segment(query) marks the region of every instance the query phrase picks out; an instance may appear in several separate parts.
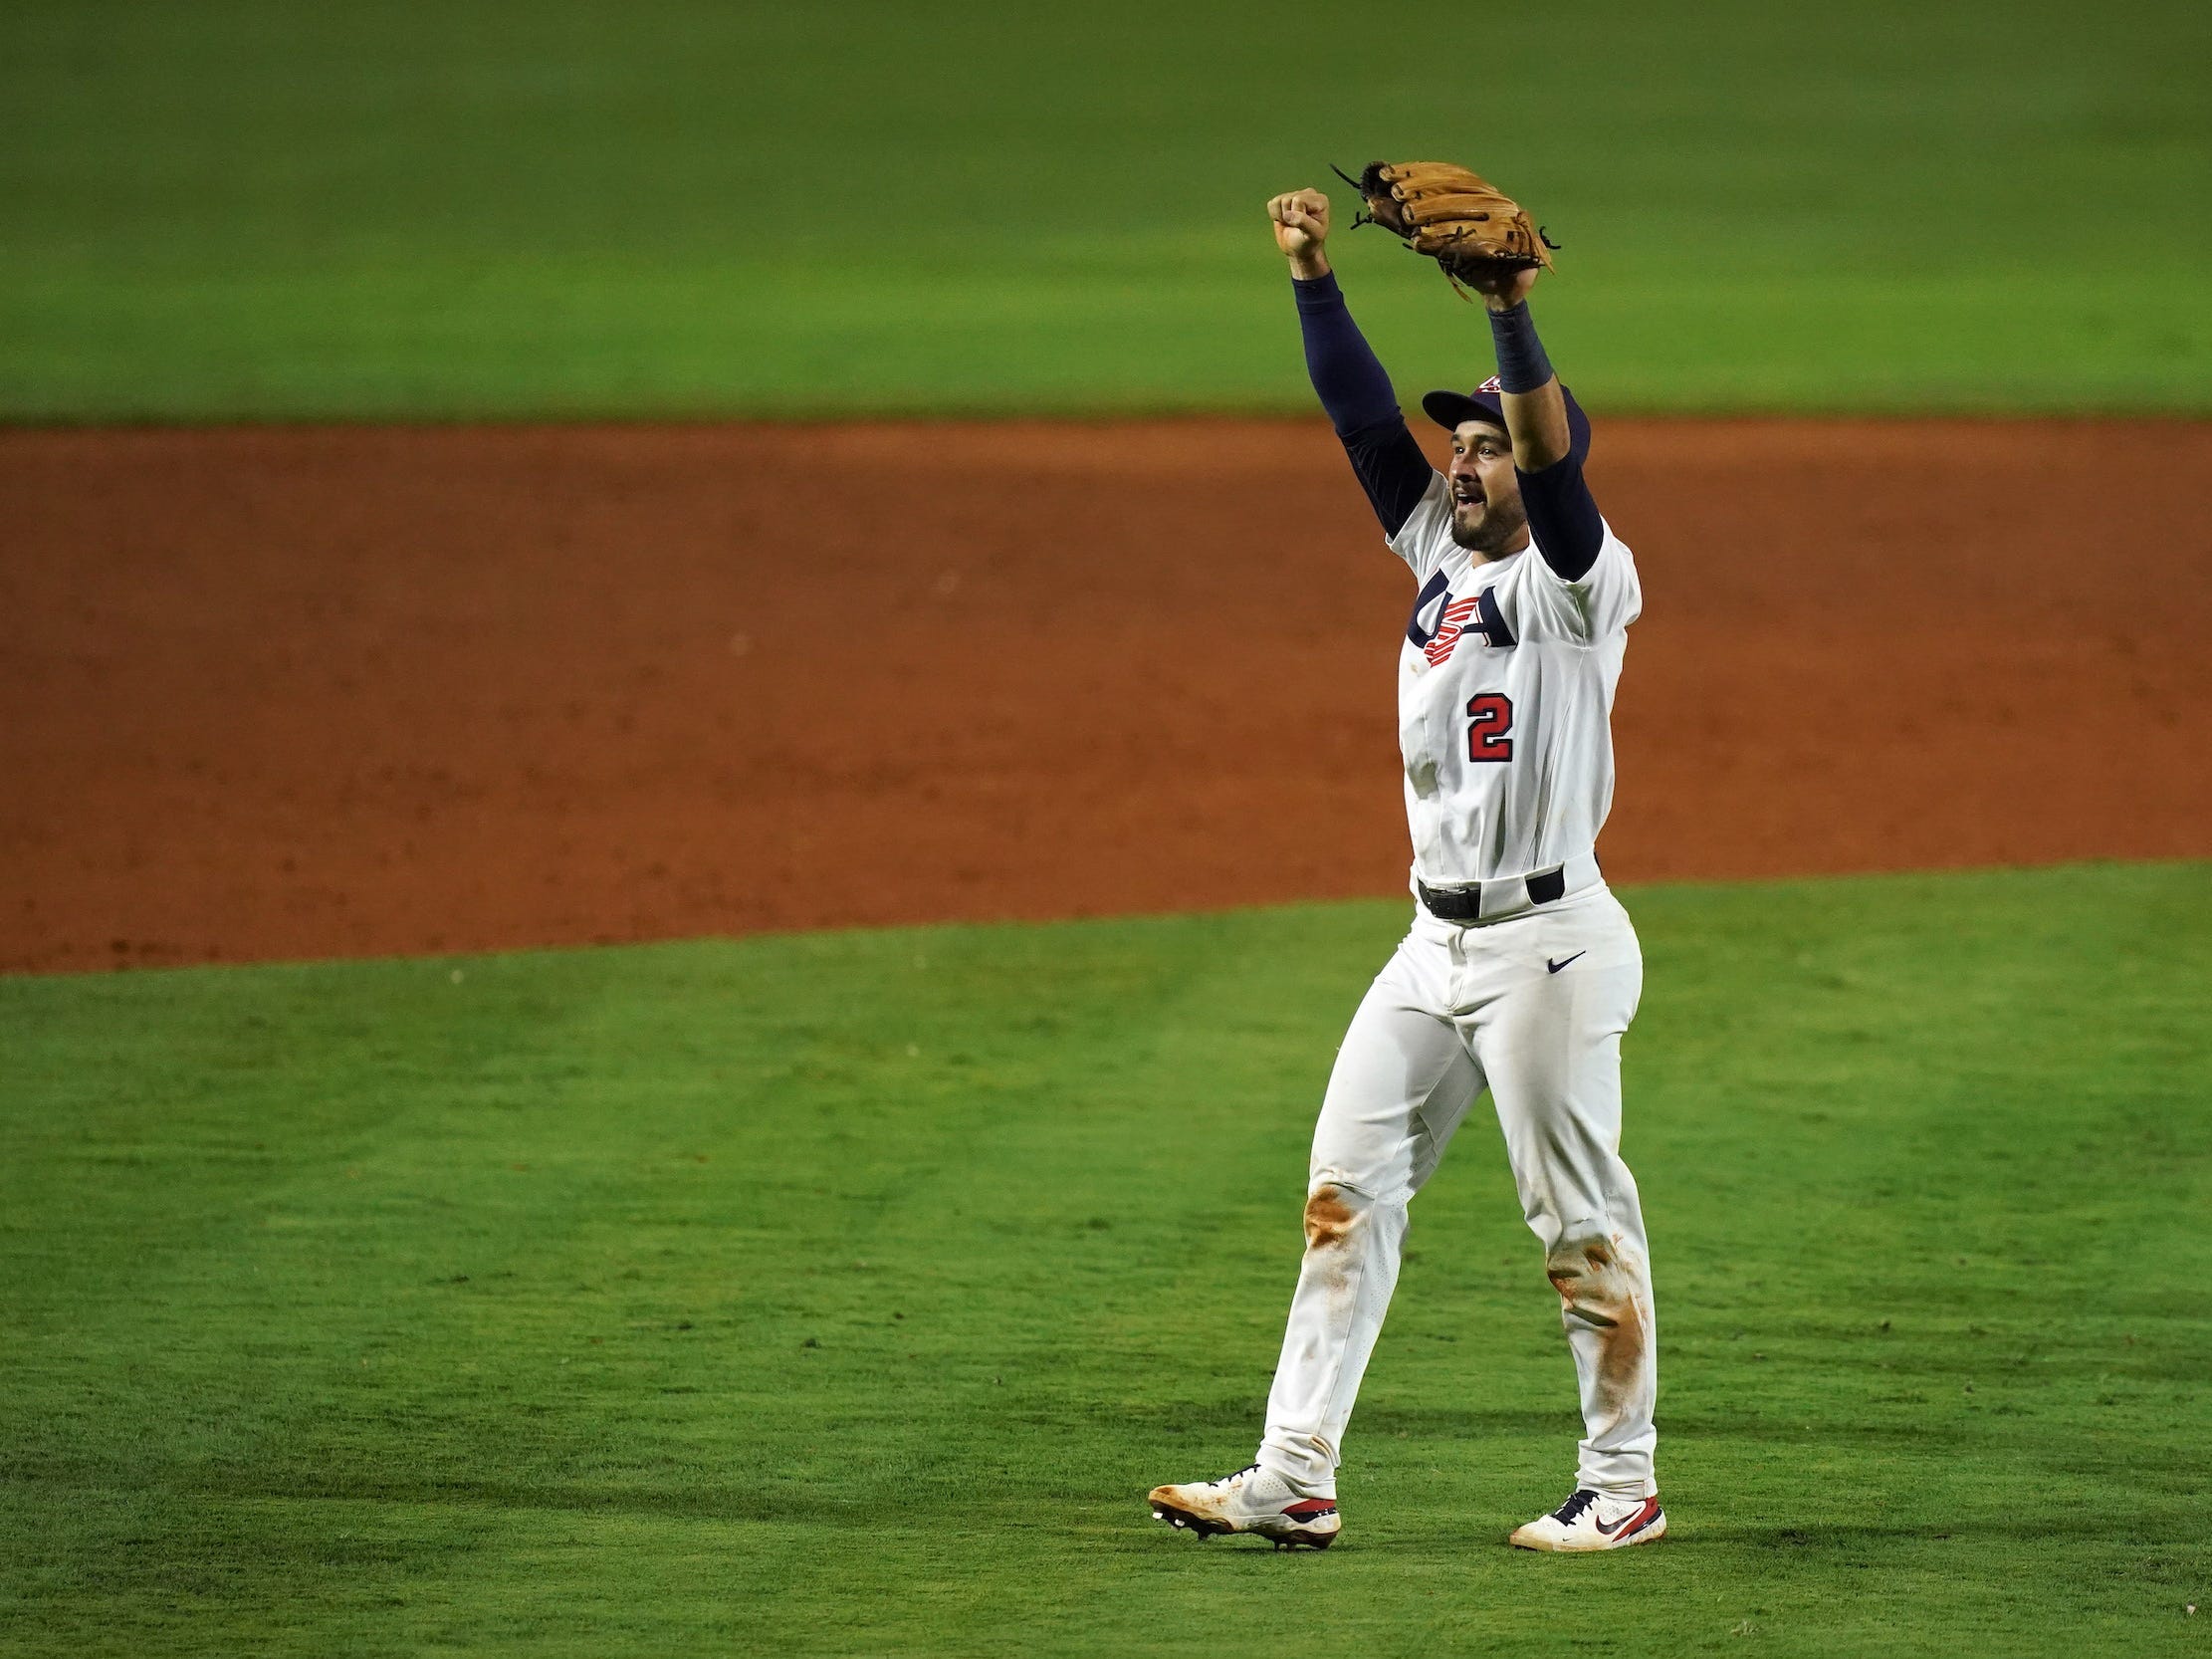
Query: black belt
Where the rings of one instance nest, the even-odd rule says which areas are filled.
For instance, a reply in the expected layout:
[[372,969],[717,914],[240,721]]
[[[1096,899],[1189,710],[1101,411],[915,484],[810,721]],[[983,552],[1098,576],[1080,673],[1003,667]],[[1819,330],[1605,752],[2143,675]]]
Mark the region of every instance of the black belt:
[[[1480,917],[1480,886],[1456,890],[1432,889],[1417,879],[1419,895],[1424,905],[1438,918],[1453,921],[1475,921]],[[1525,883],[1530,904],[1537,905],[1549,903],[1565,896],[1565,873],[1562,867],[1529,875]]]

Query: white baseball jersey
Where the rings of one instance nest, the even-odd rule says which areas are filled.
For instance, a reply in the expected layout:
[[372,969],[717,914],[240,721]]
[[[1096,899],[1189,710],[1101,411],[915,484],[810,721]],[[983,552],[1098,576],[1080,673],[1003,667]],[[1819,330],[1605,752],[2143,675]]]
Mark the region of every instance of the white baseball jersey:
[[1416,878],[1439,889],[1551,869],[1592,850],[1610,808],[1615,778],[1610,718],[1630,624],[1641,612],[1641,589],[1632,554],[1607,526],[1598,560],[1580,581],[1566,581],[1545,563],[1536,547],[1482,564],[1451,540],[1452,497],[1447,479],[1438,472],[1414,513],[1388,543],[1422,584],[1399,662],[1400,738]]

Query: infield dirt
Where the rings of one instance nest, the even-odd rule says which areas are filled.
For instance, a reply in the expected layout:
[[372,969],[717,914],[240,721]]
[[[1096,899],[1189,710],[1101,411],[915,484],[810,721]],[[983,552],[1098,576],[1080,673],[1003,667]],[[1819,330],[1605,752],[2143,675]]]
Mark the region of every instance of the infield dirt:
[[[1384,893],[1403,885],[1406,853],[1395,753],[1393,661],[1411,594],[1321,422],[24,431],[0,435],[0,968],[16,971],[491,948],[959,918],[1053,917]],[[2212,423],[1606,422],[1589,470],[1602,506],[1637,553],[1647,592],[1616,710],[1620,789],[1602,850],[1614,878],[1705,877],[2212,854],[2212,574],[2195,481],[2212,472]]]

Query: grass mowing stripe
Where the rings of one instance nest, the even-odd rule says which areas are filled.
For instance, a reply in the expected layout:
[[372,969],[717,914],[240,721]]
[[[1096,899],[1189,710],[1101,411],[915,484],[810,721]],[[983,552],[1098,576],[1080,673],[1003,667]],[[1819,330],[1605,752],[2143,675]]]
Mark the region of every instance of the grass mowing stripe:
[[1347,1447],[1345,1543],[1304,1560],[1153,1530],[1135,1499],[1152,1480],[1217,1473],[1247,1457],[1294,1268],[1306,1134],[1343,1021],[1405,922],[1395,902],[1034,927],[940,928],[486,958],[0,981],[0,1643],[37,1651],[663,1652],[736,1642],[806,1652],[1069,1653],[1268,1652],[1313,1635],[1391,1652],[1692,1652],[1762,1636],[1807,1653],[2183,1651],[2212,1561],[2192,1461],[2208,1433],[2206,1052],[2212,865],[2147,865],[1632,891],[1651,979],[1629,1050],[1629,1149],[1652,1214],[1662,1353],[1661,1472],[1676,1538],[1603,1561],[1540,1561],[1498,1544],[1572,1474],[1571,1377],[1536,1251],[1479,1115],[1417,1208],[1403,1288]]

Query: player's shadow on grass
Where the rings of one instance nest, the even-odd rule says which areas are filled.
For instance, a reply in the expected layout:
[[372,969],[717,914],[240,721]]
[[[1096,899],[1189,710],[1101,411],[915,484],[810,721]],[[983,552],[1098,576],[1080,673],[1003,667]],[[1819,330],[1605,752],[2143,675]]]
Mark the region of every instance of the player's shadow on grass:
[[2001,1540],[2044,1541],[2065,1539],[2107,1540],[2124,1534],[2130,1523],[2125,1514],[2057,1516],[2039,1513],[1978,1520],[1945,1519],[1860,1526],[1756,1526],[1720,1521],[1700,1523],[1693,1513],[1678,1521],[1670,1510],[1666,1547],[1708,1545],[1750,1547],[1782,1553],[1807,1555],[1861,1552],[1908,1540],[1968,1544]]

